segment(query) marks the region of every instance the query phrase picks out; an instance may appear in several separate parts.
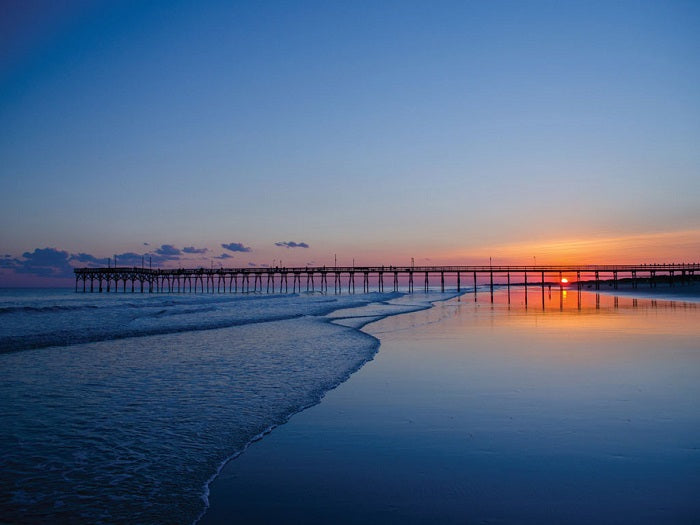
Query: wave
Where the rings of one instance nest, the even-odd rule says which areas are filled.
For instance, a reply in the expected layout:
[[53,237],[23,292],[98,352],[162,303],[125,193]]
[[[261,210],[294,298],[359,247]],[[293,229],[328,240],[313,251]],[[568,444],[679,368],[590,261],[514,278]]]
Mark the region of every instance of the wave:
[[[50,312],[46,315],[7,316],[0,329],[0,348],[55,347],[47,351],[8,352],[1,356],[3,370],[14,380],[0,384],[0,398],[24,400],[0,415],[0,425],[21,440],[31,440],[33,447],[7,447],[16,470],[0,469],[0,483],[37,496],[31,501],[0,499],[9,522],[51,516],[56,521],[70,521],[70,513],[79,506],[81,520],[94,523],[123,521],[138,516],[142,522],[197,520],[208,506],[209,487],[226,463],[295,414],[315,404],[375,356],[380,347],[377,338],[356,328],[372,320],[429,307],[430,300],[447,299],[447,294],[409,296],[399,293],[363,295],[250,297],[212,301],[205,297],[178,298],[164,297],[144,300],[142,309],[124,308],[127,303],[139,303],[134,297],[78,299],[101,307],[90,312]],[[75,297],[46,300],[43,304],[32,296],[30,306],[50,306],[50,301],[75,303]],[[45,427],[56,433],[56,440],[45,441]],[[57,447],[74,452],[57,457]],[[173,478],[179,483],[160,490]],[[72,347],[83,341],[93,344]]]
[[[191,296],[186,298],[158,297],[148,297],[142,302],[118,298],[102,299],[84,298],[85,301],[102,301],[101,305],[90,302],[74,305],[61,304],[9,306],[0,307],[0,312],[18,314],[13,317],[7,316],[8,321],[0,331],[0,353],[30,350],[59,346],[69,346],[95,342],[156,335],[208,330],[293,319],[306,315],[323,316],[339,309],[363,307],[378,299],[388,300],[403,295],[395,292],[384,294],[369,294],[358,296],[330,297],[326,296],[304,296],[293,294],[278,294],[225,297]],[[36,319],[31,318],[33,314],[39,315]]]
[[[363,330],[367,324],[397,315],[430,309],[435,303],[453,298],[463,294],[459,292],[452,293],[441,293],[438,299],[432,299],[428,295],[424,300],[420,300],[410,303],[396,304],[390,300],[368,303],[363,307],[356,307],[352,309],[342,309],[334,308],[328,311],[324,318],[326,322],[347,328],[369,338],[372,342],[369,354],[354,367],[348,370],[336,381],[325,389],[316,392],[313,401],[290,412],[278,422],[271,425],[252,437],[241,447],[220,462],[215,471],[205,483],[200,494],[204,507],[194,520],[192,525],[196,525],[202,520],[210,506],[211,485],[220,475],[227,464],[239,457],[254,443],[261,440],[276,428],[288,422],[294,415],[319,404],[327,393],[339,387],[367,363],[373,360],[379,350],[381,342],[377,337]],[[408,297],[404,294],[396,294],[403,298]]]
[[106,333],[91,333],[83,334],[72,332],[65,333],[57,332],[46,334],[11,336],[0,337],[0,353],[7,353],[16,351],[29,350],[60,346],[69,346],[104,341],[125,339],[139,337],[197,331],[212,330],[237,326],[286,320],[302,317],[304,314],[290,314],[243,320],[231,320],[211,323],[199,326],[183,325],[167,327],[155,327],[144,329],[129,329]]
[[0,315],[4,314],[21,313],[39,313],[62,312],[69,312],[85,310],[91,310],[99,308],[97,305],[52,305],[50,306],[12,306],[0,307]]

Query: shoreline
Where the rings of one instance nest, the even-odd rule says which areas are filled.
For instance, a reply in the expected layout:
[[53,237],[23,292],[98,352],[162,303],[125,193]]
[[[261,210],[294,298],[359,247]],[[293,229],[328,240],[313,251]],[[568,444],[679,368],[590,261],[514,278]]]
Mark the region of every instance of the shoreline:
[[[392,317],[432,309],[435,304],[453,299],[465,293],[464,292],[439,292],[449,296],[434,300],[426,299],[418,304],[406,305],[407,309],[397,312],[392,312],[370,316],[336,316],[338,312],[366,309],[374,304],[393,305],[395,301],[400,301],[415,296],[406,292],[399,292],[400,296],[357,307],[336,309],[320,317],[326,322],[354,330],[374,339],[374,353],[351,370],[332,387],[320,393],[318,399],[290,414],[282,421],[272,425],[251,439],[238,451],[222,461],[214,474],[205,483],[201,497],[205,505],[204,510],[193,520],[192,525],[196,525],[205,520],[211,505],[210,498],[212,485],[219,478],[226,467],[241,456],[254,444],[262,440],[276,429],[288,424],[293,417],[321,404],[326,396],[341,386],[376,357],[382,341],[376,336],[364,330],[367,325]],[[363,320],[360,324],[356,325],[345,324],[341,321],[347,321],[353,319]],[[415,295],[430,296],[436,292],[426,294],[420,292]]]
[[[369,516],[389,523],[422,522],[427,518],[453,522],[460,512],[450,505],[461,505],[450,495],[436,493],[431,497],[444,500],[445,508],[431,508],[410,501],[421,498],[414,492],[402,503],[390,504],[405,477],[408,484],[416,490],[438,490],[442,482],[428,482],[424,487],[413,471],[417,460],[429,478],[449,467],[441,461],[424,463],[412,444],[416,438],[431,450],[453,450],[455,436],[462,432],[464,421],[455,421],[441,402],[430,409],[421,405],[433,402],[415,392],[422,389],[434,396],[434,389],[444,389],[440,379],[426,390],[424,373],[433,368],[449,376],[462,366],[448,366],[455,356],[427,355],[418,347],[416,354],[425,367],[413,371],[417,384],[406,384],[404,373],[411,369],[401,365],[405,358],[397,352],[397,344],[411,347],[426,344],[436,350],[455,324],[455,311],[465,308],[470,312],[463,321],[471,324],[473,316],[490,315],[494,307],[489,305],[488,290],[470,301],[473,291],[435,302],[428,309],[388,317],[365,325],[371,327],[365,332],[379,340],[380,346],[373,359],[361,366],[350,378],[324,394],[321,402],[296,414],[286,423],[225,466],[212,484],[211,504],[198,523],[209,524],[223,523],[240,515],[245,522],[271,523],[284,516],[294,522],[323,523],[349,512],[340,522],[359,523]],[[378,496],[369,496],[359,481],[366,476],[379,476],[375,491],[385,495],[386,503]],[[559,294],[552,293],[550,316],[541,317],[535,309],[529,309],[533,319],[553,319],[566,314],[557,310]],[[450,476],[461,480],[459,471],[448,475],[447,491],[464,491],[464,479],[453,488]],[[424,424],[420,433],[413,437],[415,425],[431,418],[441,418],[438,426]],[[478,449],[476,457],[471,455],[459,461],[479,461],[473,465],[478,470],[482,462]],[[514,391],[508,402],[521,403],[521,394]],[[395,400],[392,386],[397,384],[404,395]],[[626,316],[635,313],[634,309],[617,310],[616,300],[614,311]],[[511,459],[517,463],[527,458],[516,451]],[[604,308],[613,311],[612,297],[603,301]],[[387,471],[377,475],[373,458]],[[326,487],[327,482],[344,489],[336,492]],[[482,458],[488,463],[496,456],[491,452]],[[487,441],[480,445],[488,450],[495,446]],[[602,455],[606,468],[616,468]],[[584,290],[589,303],[594,291]],[[601,316],[599,322],[608,322],[609,316]],[[523,315],[528,310],[513,306]],[[360,501],[351,494],[363,494]],[[230,500],[235,493],[238,504]],[[436,366],[435,359],[445,361]],[[660,314],[669,315],[665,308]]]

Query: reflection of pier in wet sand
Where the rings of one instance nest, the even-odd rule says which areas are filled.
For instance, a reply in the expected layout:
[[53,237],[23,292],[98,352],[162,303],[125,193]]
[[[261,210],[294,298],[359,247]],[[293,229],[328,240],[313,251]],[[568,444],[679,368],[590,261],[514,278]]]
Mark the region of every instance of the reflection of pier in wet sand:
[[570,285],[578,287],[588,286],[600,290],[601,283],[608,282],[615,290],[620,282],[629,282],[634,289],[642,284],[653,288],[662,282],[669,286],[696,281],[695,271],[700,269],[700,263],[678,264],[605,265],[455,266],[336,266],[306,267],[155,269],[137,267],[75,268],[75,292],[121,292],[176,293],[295,293],[304,291],[329,293],[329,280],[333,281],[334,293],[355,293],[357,280],[364,294],[372,289],[380,292],[397,291],[402,285],[411,293],[417,284],[426,291],[437,285],[443,293],[448,285],[460,292],[471,288],[476,293],[479,286],[488,286],[492,295],[495,285],[541,287],[543,294],[545,287]]

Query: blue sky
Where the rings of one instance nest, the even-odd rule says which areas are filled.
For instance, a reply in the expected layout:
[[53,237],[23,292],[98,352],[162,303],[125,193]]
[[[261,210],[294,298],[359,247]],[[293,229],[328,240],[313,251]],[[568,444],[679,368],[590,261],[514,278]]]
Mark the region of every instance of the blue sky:
[[[2,188],[0,249],[6,256],[4,275],[30,260],[22,254],[52,247],[75,266],[81,253],[100,259],[115,254],[148,254],[169,245],[182,252],[168,264],[199,265],[227,253],[226,265],[266,264],[285,257],[290,264],[342,262],[399,264],[411,258],[470,263],[492,256],[505,261],[574,257],[573,245],[605,261],[623,259],[632,245],[641,259],[700,258],[700,3],[689,2],[74,2],[5,2],[0,9],[0,169]],[[251,249],[245,253],[221,248],[233,242]],[[207,252],[184,253],[185,246]]]

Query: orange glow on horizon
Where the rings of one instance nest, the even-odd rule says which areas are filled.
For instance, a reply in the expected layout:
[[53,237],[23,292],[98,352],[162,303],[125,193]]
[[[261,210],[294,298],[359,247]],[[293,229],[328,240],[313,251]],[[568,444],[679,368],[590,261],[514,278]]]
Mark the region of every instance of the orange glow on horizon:
[[526,264],[547,265],[570,264],[612,264],[669,263],[698,262],[700,258],[700,229],[678,231],[635,234],[613,236],[593,235],[589,237],[552,239],[538,241],[516,242],[464,248],[447,256],[451,260],[487,260],[492,256],[494,264]]

